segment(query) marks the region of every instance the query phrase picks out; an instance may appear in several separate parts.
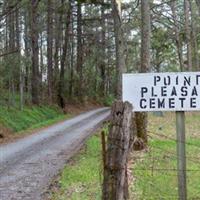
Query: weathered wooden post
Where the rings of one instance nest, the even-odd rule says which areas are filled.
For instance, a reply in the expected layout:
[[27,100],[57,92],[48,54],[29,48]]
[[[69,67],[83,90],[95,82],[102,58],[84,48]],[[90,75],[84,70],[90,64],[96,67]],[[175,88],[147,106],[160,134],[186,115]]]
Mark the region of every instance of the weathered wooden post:
[[132,128],[132,105],[127,102],[123,103],[122,101],[118,101],[113,104],[111,115],[111,119],[108,138],[107,143],[106,162],[104,170],[103,192],[102,199],[105,200],[126,200],[128,197],[128,185],[127,168],[128,156],[131,145],[132,137],[131,126]]

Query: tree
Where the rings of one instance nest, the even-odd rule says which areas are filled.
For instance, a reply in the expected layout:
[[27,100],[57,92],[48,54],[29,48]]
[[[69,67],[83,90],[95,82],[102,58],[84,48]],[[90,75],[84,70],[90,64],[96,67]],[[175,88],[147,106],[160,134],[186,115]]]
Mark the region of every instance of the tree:
[[[105,73],[106,67],[105,59],[106,57],[106,38],[105,21],[105,6],[103,5],[101,5],[101,26],[102,30],[101,35],[101,58],[100,65],[101,81],[100,88],[101,94],[104,98],[106,94],[105,88],[106,90],[105,82],[106,84],[106,71]],[[104,3],[104,0],[102,0],[102,3]]]
[[191,34],[190,29],[191,31],[190,24],[190,11],[189,13],[190,9],[190,5],[188,0],[184,0],[184,7],[185,23],[185,33],[186,37],[187,51],[187,70],[191,71],[192,69],[192,53],[191,38]]
[[177,18],[176,9],[176,2],[174,1],[172,1],[170,5],[171,7],[173,20],[174,24],[175,38],[175,42],[177,49],[178,56],[179,60],[180,67],[180,71],[183,71],[183,61],[182,48],[182,44],[181,39],[179,34],[180,34],[178,22]]
[[[29,24],[29,18],[30,18],[27,12],[24,9],[23,13],[24,23],[24,53],[24,62],[23,62],[25,66],[24,81],[24,87],[25,93],[29,96],[31,88],[30,87],[31,83],[30,78],[31,56],[31,44],[29,34],[30,27]],[[26,98],[26,102],[28,102],[29,98]]]
[[52,103],[53,99],[52,100],[53,96],[52,92],[53,88],[53,55],[53,16],[53,4],[52,0],[48,0],[47,9],[47,56],[48,80],[48,94],[50,103]]
[[78,80],[76,88],[76,92],[78,97],[79,97],[80,101],[82,101],[83,95],[83,89],[82,85],[83,77],[83,57],[82,34],[82,6],[81,2],[78,1],[77,6],[77,64],[76,71],[77,69]]
[[198,71],[198,70],[200,67],[199,57],[198,50],[198,40],[197,33],[198,31],[196,25],[195,26],[196,20],[195,22],[196,17],[195,13],[195,9],[192,2],[190,0],[189,4],[190,2],[191,18],[191,41],[192,51],[193,49],[192,54],[192,58],[193,62],[192,60],[194,70]]
[[15,12],[16,16],[16,44],[18,51],[18,55],[16,59],[17,63],[17,67],[19,71],[19,82],[20,98],[20,109],[23,110],[24,102],[24,79],[23,70],[23,66],[21,62],[21,46],[20,39],[21,41],[20,25],[19,15],[19,11],[20,10],[16,9],[16,14]]
[[[8,62],[9,68],[8,73],[9,91],[9,104],[13,106],[15,106],[15,74],[15,70],[13,66],[15,63],[15,54],[11,54],[8,56],[9,60],[9,64]],[[8,47],[10,52],[14,51],[16,48],[15,33],[16,35],[15,26],[15,19],[14,12],[11,12],[9,16],[8,17],[8,37],[9,35]],[[13,5],[13,2],[9,0],[8,3],[8,8],[11,9],[12,9]]]
[[[198,33],[199,27],[199,0],[191,1],[187,0],[181,1],[139,1],[123,2],[119,0],[73,0],[69,1],[63,0],[48,0],[44,1],[36,0],[27,1],[7,0],[1,0],[0,13],[0,79],[1,83],[0,90],[6,94],[2,98],[5,105],[23,107],[22,104],[36,104],[42,103],[57,104],[64,109],[66,102],[94,100],[110,104],[113,97],[122,98],[122,72],[134,73],[152,71],[175,71],[188,69],[187,64],[194,69],[199,68],[199,37]],[[145,116],[138,114],[138,126],[146,127]],[[21,95],[21,106],[18,100],[17,95]],[[149,20],[151,22],[152,31],[151,32]],[[152,34],[150,46],[150,33]],[[151,20],[150,15],[151,8]]]
[[121,1],[113,0],[112,1],[112,9],[114,21],[114,25],[115,41],[115,45],[116,51],[115,49],[116,57],[116,94],[118,100],[122,99],[122,73],[126,71],[125,70],[124,45],[123,30],[122,25],[121,6]]
[[39,85],[40,81],[39,76],[39,56],[38,37],[38,15],[37,10],[39,2],[39,0],[31,0],[31,38],[32,57],[32,103],[38,105],[39,103]]
[[[140,71],[141,73],[145,73],[149,71],[150,67],[150,39],[151,35],[150,18],[150,13],[149,0],[141,0],[141,62]],[[148,140],[147,131],[147,113],[145,112],[139,112],[141,113],[136,113],[136,117],[137,137],[141,139],[146,144]]]
[[[63,29],[62,31],[63,25],[63,15],[64,11],[63,10],[64,4],[64,0],[61,0],[60,2],[62,9],[59,8],[61,7],[56,7],[55,18],[55,30],[54,28],[55,33],[54,44],[55,42],[54,57],[54,89],[57,90],[58,90],[59,86],[59,78],[60,80],[59,71],[59,54],[61,49],[62,41],[62,35]],[[59,103],[59,99],[58,101],[58,105],[60,105]],[[56,3],[57,1],[54,2],[56,6]]]
[[65,32],[63,48],[61,59],[61,63],[60,76],[59,84],[58,95],[58,102],[62,109],[63,108],[64,110],[65,106],[65,97],[64,92],[65,86],[65,82],[64,78],[65,74],[65,67],[67,54],[69,38],[70,19],[71,13],[71,8],[70,3],[67,7],[66,22],[65,28]]

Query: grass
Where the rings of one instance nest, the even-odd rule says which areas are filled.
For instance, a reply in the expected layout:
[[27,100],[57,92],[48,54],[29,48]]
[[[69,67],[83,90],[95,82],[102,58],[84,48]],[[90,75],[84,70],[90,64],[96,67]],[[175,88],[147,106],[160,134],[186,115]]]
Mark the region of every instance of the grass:
[[[166,113],[164,117],[156,117],[152,115],[150,117],[150,124],[149,129],[151,130],[149,134],[150,134],[149,147],[147,152],[137,153],[133,157],[134,162],[133,167],[133,173],[135,180],[131,188],[131,193],[134,194],[136,200],[178,200],[178,195],[177,170],[176,172],[177,163],[175,133],[175,113]],[[186,127],[187,139],[186,143],[187,161],[187,175],[188,199],[192,200],[196,200],[200,199],[200,186],[199,182],[200,174],[199,165],[200,167],[200,134],[198,134],[200,126],[199,122],[200,120],[200,113],[186,113]]]
[[[158,117],[152,114],[149,115],[149,126],[148,128],[150,137],[149,142],[149,147],[147,151],[137,152],[133,152],[131,156],[133,160],[128,164],[133,173],[130,178],[132,182],[130,186],[130,199],[139,200],[177,200],[178,198],[177,176],[176,167],[177,159],[176,155],[175,126],[175,114],[169,112],[164,114],[164,117]],[[51,198],[53,200],[62,200],[66,199],[73,200],[101,200],[101,186],[102,180],[101,141],[99,136],[95,135],[89,139],[84,150],[83,150],[76,156],[72,160],[65,168],[62,172],[58,184],[59,185],[58,189],[53,191]],[[200,199],[200,171],[198,171],[200,168],[200,134],[198,134],[200,129],[200,113],[198,112],[186,114],[187,150],[187,173],[188,195],[188,200],[196,200]]]
[[14,132],[20,132],[24,130],[42,127],[46,125],[48,125],[66,118],[67,116],[62,113],[57,107],[49,106],[45,106],[35,107],[37,106],[29,107],[25,107],[22,111],[16,108],[10,108],[1,106],[0,109],[0,123],[7,128],[11,129]]
[[60,189],[52,194],[52,200],[63,200],[67,199],[74,200],[101,200],[101,166],[100,143],[100,139],[98,135],[93,135],[88,141],[85,148],[76,157],[72,159],[70,163],[66,166],[61,175],[60,182],[59,180]]

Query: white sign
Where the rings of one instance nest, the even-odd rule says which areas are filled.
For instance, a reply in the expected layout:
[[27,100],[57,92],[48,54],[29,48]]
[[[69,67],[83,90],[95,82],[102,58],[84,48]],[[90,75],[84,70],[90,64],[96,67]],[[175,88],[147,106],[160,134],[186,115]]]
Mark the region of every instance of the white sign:
[[128,101],[133,104],[134,111],[185,111],[200,110],[200,72],[181,72],[179,73],[151,73],[129,74],[123,74],[123,101]]

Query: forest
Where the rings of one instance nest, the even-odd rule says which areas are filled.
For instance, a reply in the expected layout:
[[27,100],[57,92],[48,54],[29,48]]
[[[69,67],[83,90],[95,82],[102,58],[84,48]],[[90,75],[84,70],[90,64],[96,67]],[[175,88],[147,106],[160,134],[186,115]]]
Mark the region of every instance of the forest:
[[38,105],[44,103],[57,104],[64,109],[66,102],[83,102],[92,99],[105,102],[120,96],[121,73],[126,72],[132,73],[145,72],[188,71],[199,71],[199,31],[200,1],[186,1],[165,1],[154,0],[144,1],[121,1],[98,0],[72,1],[37,0],[33,1],[23,0],[8,0],[0,2],[1,13],[0,18],[1,31],[0,38],[0,49],[1,104],[9,106],[17,106],[22,109],[24,105],[34,104]]
[[[67,131],[68,122],[64,123],[68,118],[71,129],[75,127],[75,122],[83,125],[89,119],[92,127],[101,122],[106,116],[108,107],[112,106],[114,102],[122,100],[123,96],[123,74],[128,73],[135,74],[171,72],[200,72],[200,0],[0,0],[0,151],[4,152],[3,146],[11,141],[31,135],[35,131],[40,131],[46,127],[46,132],[52,140],[51,144],[56,145],[59,141],[53,141],[52,131],[55,133]],[[172,112],[134,112],[132,120],[135,128],[134,132],[135,136],[133,148],[136,153],[130,159],[136,161],[127,166],[137,173],[128,177],[132,180],[129,199],[148,200],[162,199],[159,194],[164,194],[164,199],[179,199],[173,189],[178,184],[174,174],[165,177],[158,175],[159,167],[163,168],[168,167],[176,172],[174,164],[176,160],[166,161],[168,155],[177,153],[174,150],[177,140],[174,136],[175,130],[173,126],[176,120]],[[89,139],[84,148],[67,167],[60,161],[60,165],[56,170],[65,168],[59,177],[59,189],[51,191],[51,200],[66,199],[101,199],[102,181],[98,182],[96,177],[101,173],[94,164],[102,165],[100,156],[93,153],[101,151],[101,143],[109,141],[107,134],[112,132],[107,120],[102,129]],[[170,107],[175,109],[176,106],[183,108],[185,103],[185,96],[191,95],[196,97],[190,99],[190,107],[195,109],[198,102],[200,74],[197,74],[193,80],[185,76],[183,82],[178,76],[172,80],[169,76],[163,77],[155,76],[153,88],[142,87],[140,107],[144,109],[149,105],[150,109]],[[196,149],[200,148],[200,139],[198,135],[200,117],[199,112],[186,113],[186,130],[191,132],[191,136],[186,137],[189,151],[187,159],[199,159]],[[188,174],[193,180],[188,187],[189,199],[200,199],[199,189],[196,185],[196,178],[200,176],[198,162],[193,161],[189,166]],[[0,200],[1,198],[1,184],[5,184],[1,178],[1,161],[4,170],[4,157],[0,158]],[[154,186],[164,185],[165,181],[170,186],[159,192]],[[82,174],[74,167],[76,161],[82,168]],[[2,198],[7,200],[7,191],[2,188]],[[60,122],[63,128],[56,128],[49,126]],[[155,100],[156,95],[168,96],[169,100],[162,98]],[[153,89],[158,85],[164,84],[159,92]],[[83,126],[83,132],[86,141],[86,132],[91,130]],[[60,144],[61,149],[63,143],[69,139],[64,137]],[[177,93],[180,93],[183,97],[176,100]],[[192,83],[196,84],[192,90],[188,89]],[[85,192],[76,192],[77,186]],[[189,173],[193,170],[197,172],[196,176]],[[145,97],[149,94],[153,96],[151,100]],[[174,88],[166,87],[175,82]],[[81,158],[87,158],[88,166]],[[174,178],[171,185],[170,176]],[[81,131],[77,127],[76,134]],[[173,191],[173,198],[169,191]],[[81,146],[76,140],[76,145]],[[87,109],[88,113],[82,113]],[[81,176],[82,180],[76,179]],[[94,188],[95,183],[99,186]],[[175,86],[180,86],[179,90]],[[83,138],[80,134],[78,138]],[[195,150],[190,146],[195,146]],[[144,179],[140,179],[144,174]],[[166,173],[170,170],[166,169]]]

